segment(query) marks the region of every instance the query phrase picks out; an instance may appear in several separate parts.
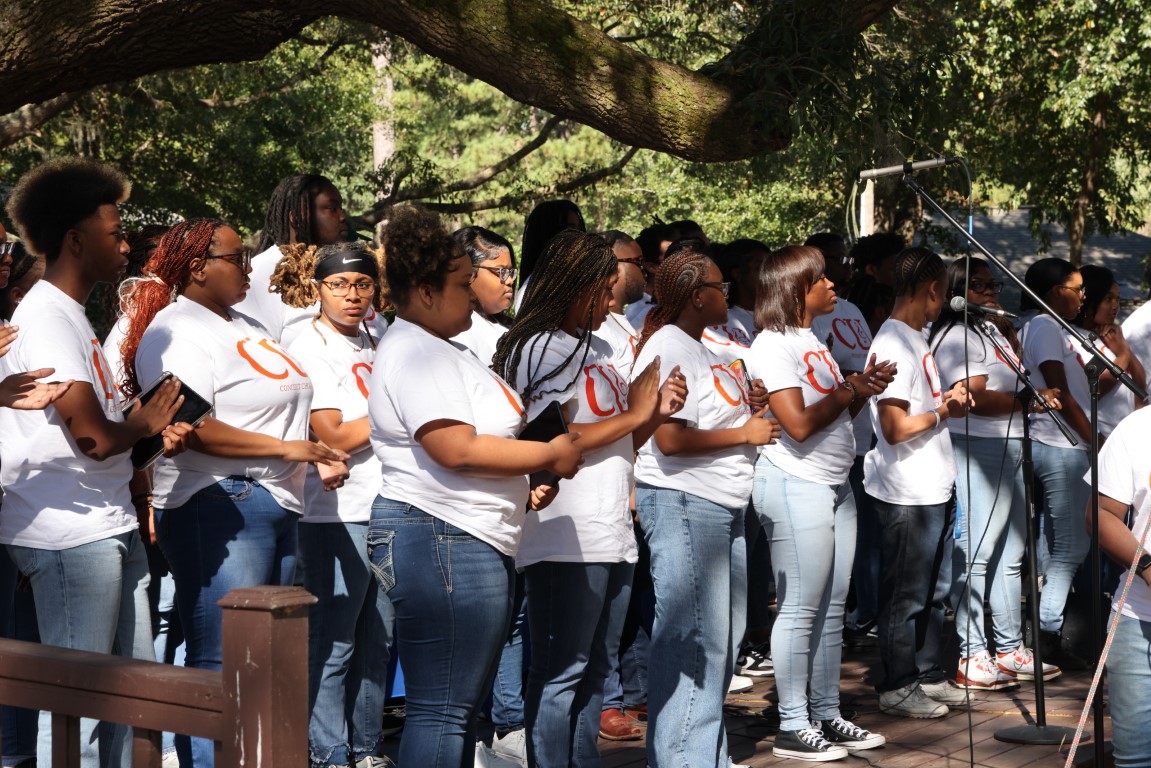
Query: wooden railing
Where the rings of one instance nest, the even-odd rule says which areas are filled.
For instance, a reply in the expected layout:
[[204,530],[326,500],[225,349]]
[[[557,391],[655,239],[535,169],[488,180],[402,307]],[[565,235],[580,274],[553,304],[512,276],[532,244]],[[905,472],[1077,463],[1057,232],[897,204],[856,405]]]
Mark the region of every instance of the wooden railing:
[[0,640],[0,703],[52,712],[52,768],[80,768],[79,718],[83,717],[130,725],[133,729],[133,768],[160,768],[162,733],[166,731],[216,740],[216,765],[220,768],[298,768],[309,764],[307,737],[307,609],[316,599],[299,587],[257,587],[233,590],[218,603],[223,609],[223,668],[221,672],[199,670],[11,640]]

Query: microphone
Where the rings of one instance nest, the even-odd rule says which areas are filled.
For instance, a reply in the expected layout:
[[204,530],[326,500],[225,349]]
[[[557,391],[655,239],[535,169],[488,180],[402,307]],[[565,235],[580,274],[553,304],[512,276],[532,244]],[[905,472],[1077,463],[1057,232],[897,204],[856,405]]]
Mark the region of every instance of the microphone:
[[1019,316],[1001,309],[993,308],[971,303],[959,296],[955,296],[950,301],[949,305],[952,310],[959,313],[966,311],[986,316],[992,316],[1018,320]]
[[921,170],[929,169],[947,165],[960,163],[961,159],[957,157],[943,157],[935,159],[911,162],[906,162],[900,165],[892,166],[861,171],[859,175],[859,180],[867,180],[887,176],[909,174]]

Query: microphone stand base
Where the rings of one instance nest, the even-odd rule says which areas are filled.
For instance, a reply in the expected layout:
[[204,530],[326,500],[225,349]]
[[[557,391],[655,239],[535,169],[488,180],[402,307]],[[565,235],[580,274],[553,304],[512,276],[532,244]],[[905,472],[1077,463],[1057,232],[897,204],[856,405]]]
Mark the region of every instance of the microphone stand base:
[[[1070,727],[1045,725],[1026,724],[997,730],[994,734],[994,738],[1002,742],[1031,745],[1064,745],[1069,746],[1075,734],[1075,729]],[[1090,740],[1090,734],[1085,732],[1082,738],[1083,742]]]

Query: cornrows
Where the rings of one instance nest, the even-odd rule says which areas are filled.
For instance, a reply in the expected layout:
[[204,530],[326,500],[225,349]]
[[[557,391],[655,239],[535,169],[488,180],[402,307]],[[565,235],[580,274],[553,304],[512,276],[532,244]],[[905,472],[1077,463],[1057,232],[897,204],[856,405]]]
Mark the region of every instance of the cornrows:
[[543,384],[557,377],[578,355],[583,366],[590,348],[593,321],[598,296],[596,292],[617,270],[615,254],[601,237],[574,230],[564,230],[551,239],[545,247],[527,288],[519,313],[509,330],[499,340],[491,368],[514,385],[526,345],[534,337],[545,333],[544,350],[551,341],[551,334],[559,330],[570,308],[578,302],[587,301],[586,314],[580,324],[581,333],[574,351],[551,371],[528,370],[528,383],[521,395],[525,403],[569,389],[574,380],[563,389],[544,389]]
[[674,323],[690,300],[692,294],[705,280],[708,269],[712,263],[709,257],[693,246],[672,254],[661,263],[655,284],[655,297],[656,303],[646,316],[637,350],[637,354],[655,332],[669,323]]
[[195,219],[178,223],[162,235],[152,254],[144,265],[143,277],[127,280],[121,287],[121,306],[129,320],[129,328],[120,348],[123,361],[124,380],[120,388],[126,397],[135,397],[141,390],[136,371],[135,358],[142,336],[159,311],[173,302],[189,276],[191,260],[207,256],[216,231],[225,224],[217,220]]
[[283,179],[274,190],[270,199],[264,226],[257,249],[261,253],[274,245],[284,245],[292,242],[315,243],[317,239],[313,218],[314,199],[324,187],[334,186],[326,177],[316,174],[293,174]]

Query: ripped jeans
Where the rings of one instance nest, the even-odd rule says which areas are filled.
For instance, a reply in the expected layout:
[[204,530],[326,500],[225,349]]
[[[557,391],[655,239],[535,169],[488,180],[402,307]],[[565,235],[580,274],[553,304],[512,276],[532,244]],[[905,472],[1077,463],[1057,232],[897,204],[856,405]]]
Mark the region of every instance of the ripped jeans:
[[405,678],[407,712],[398,761],[400,765],[457,768],[474,754],[477,716],[493,680],[499,655],[509,631],[514,585],[514,560],[472,535],[405,502],[376,497],[368,533],[368,555],[378,583],[392,601],[396,622],[397,653]]

